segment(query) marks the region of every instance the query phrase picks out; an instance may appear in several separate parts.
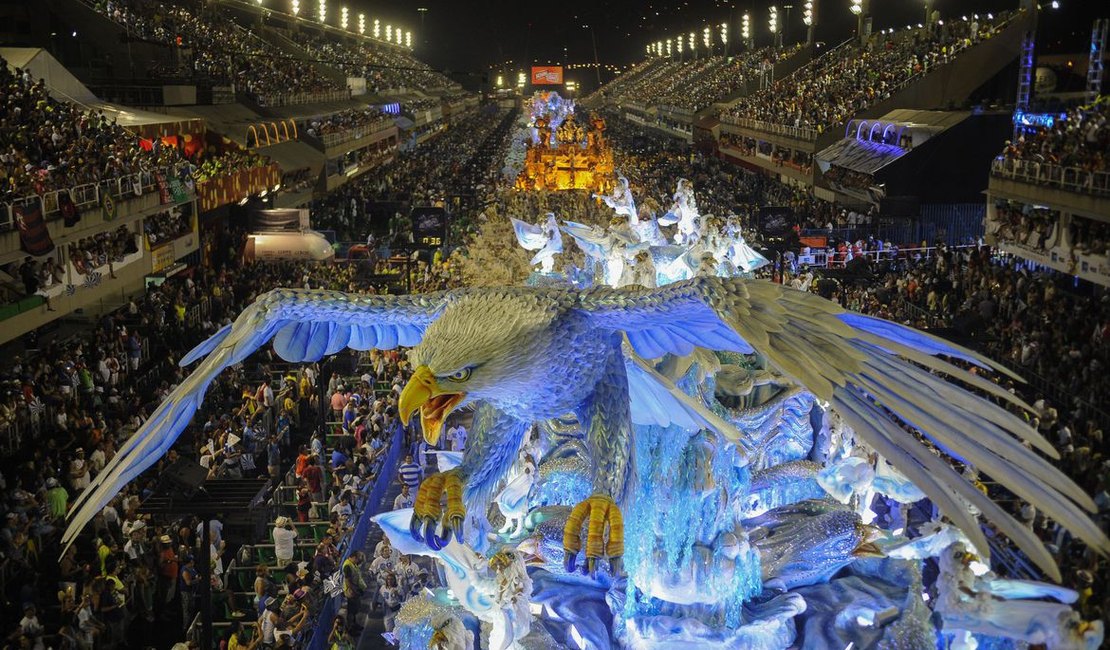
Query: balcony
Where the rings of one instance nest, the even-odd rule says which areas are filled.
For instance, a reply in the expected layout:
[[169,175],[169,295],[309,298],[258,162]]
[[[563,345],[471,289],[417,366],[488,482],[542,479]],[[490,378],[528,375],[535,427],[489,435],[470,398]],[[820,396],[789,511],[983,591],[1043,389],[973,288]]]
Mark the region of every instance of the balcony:
[[[178,200],[168,191],[164,194],[160,191],[159,178],[176,178],[173,170],[167,168],[162,170],[132,174],[66,189],[55,190],[39,195],[31,195],[8,202],[0,202],[0,263],[8,263],[25,255],[21,249],[20,235],[15,220],[17,208],[41,210],[49,234],[55,245],[59,246],[115,228],[129,220],[163,209],[168,205],[186,203],[193,200],[193,195],[187,192],[183,200]],[[66,191],[83,217],[75,226],[68,227],[61,223],[60,195]],[[110,197],[114,210],[114,219],[109,219],[101,201]]]
[[1033,161],[1006,159],[1001,156],[992,161],[989,188],[991,197],[1005,198],[1033,204],[1047,205],[1053,208],[1100,221],[1110,221],[1110,172],[1094,171]]

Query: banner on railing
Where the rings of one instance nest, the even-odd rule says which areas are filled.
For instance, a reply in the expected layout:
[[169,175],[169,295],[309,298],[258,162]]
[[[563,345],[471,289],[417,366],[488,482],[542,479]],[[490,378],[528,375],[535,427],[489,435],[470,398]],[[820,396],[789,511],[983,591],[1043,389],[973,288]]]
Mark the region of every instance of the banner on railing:
[[55,247],[42,216],[41,205],[30,205],[32,206],[16,205],[12,207],[13,212],[20,235],[21,247],[24,252],[37,257],[46,255],[53,251]]
[[115,201],[112,197],[110,192],[105,191],[101,193],[101,210],[105,221],[111,221],[115,219],[116,215],[116,206]]

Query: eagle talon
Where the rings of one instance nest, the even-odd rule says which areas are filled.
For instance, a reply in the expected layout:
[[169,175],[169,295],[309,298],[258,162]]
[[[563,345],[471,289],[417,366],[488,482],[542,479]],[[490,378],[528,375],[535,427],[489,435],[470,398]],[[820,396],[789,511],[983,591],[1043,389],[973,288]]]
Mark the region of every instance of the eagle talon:
[[[608,496],[599,494],[590,497],[575,506],[565,525],[563,542],[565,556],[564,565],[568,572],[574,572],[577,554],[582,549],[581,530],[583,523],[587,523],[586,547],[587,571],[591,577],[596,576],[597,560],[603,557],[610,557],[610,571],[615,576],[623,569],[620,559],[623,555],[623,518],[618,505]],[[604,538],[608,526],[608,543]]]
[[438,524],[434,519],[428,518],[426,525],[425,540],[428,546],[433,550],[441,550],[449,543],[450,537],[450,529],[446,524],[443,536],[438,535],[436,531]]

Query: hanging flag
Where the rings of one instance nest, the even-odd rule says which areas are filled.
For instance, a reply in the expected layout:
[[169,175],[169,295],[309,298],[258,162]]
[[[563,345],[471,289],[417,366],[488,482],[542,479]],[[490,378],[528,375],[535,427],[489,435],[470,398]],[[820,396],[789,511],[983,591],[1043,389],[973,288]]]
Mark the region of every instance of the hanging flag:
[[116,204],[109,191],[103,190],[100,194],[102,213],[104,220],[111,221],[115,219],[116,215]]
[[170,194],[174,203],[185,203],[188,199],[188,194],[181,180],[177,178],[171,178],[169,181]]
[[21,247],[24,252],[37,257],[46,255],[53,251],[55,247],[45,223],[42,218],[41,205],[37,204],[33,207],[16,205],[12,209],[20,234]]
[[157,184],[160,196],[160,202],[164,205],[170,203],[170,195],[165,175],[160,172],[156,172],[155,175],[156,184]]
[[81,216],[79,210],[72,200],[68,191],[63,190],[58,192],[58,203],[65,227],[74,227],[80,220]]
[[143,189],[141,179],[138,174],[137,174],[132,177],[132,189],[134,193],[137,197],[142,195]]
[[99,285],[102,277],[100,272],[93,270],[85,275],[84,286],[87,288],[93,288]]

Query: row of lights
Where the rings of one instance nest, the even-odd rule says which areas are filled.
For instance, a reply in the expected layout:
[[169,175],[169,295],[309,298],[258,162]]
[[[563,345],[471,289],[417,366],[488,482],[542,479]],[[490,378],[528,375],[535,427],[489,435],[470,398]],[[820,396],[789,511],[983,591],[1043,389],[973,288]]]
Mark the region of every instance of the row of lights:
[[[696,32],[691,32],[687,35],[646,45],[646,54],[654,54],[658,56],[671,56],[673,52],[683,53],[684,47],[691,52],[696,52]],[[713,28],[707,25],[702,30],[702,43],[706,50],[711,49],[713,41]],[[718,35],[723,46],[728,44],[728,23],[721,23],[718,28]],[[745,14],[742,30],[745,39],[749,38],[748,15]]]
[[[412,32],[386,24],[385,29],[385,41],[392,44],[412,48]],[[317,11],[317,21],[326,25],[328,12],[327,0],[318,0]],[[344,5],[340,10],[339,27],[344,30],[348,30],[349,24],[349,9]],[[359,13],[357,17],[357,33],[365,36],[367,29],[367,23],[365,14]],[[382,41],[382,32],[380,20],[374,18],[372,28],[372,38]],[[291,14],[299,17],[301,10],[301,0],[291,0]],[[262,7],[264,0],[256,0],[258,6]]]

